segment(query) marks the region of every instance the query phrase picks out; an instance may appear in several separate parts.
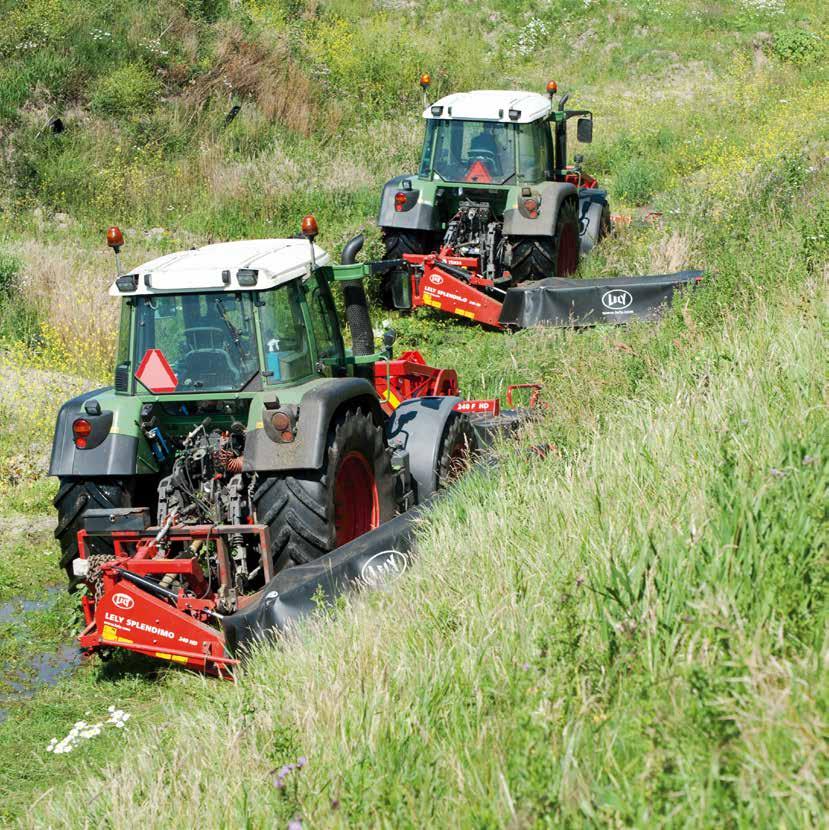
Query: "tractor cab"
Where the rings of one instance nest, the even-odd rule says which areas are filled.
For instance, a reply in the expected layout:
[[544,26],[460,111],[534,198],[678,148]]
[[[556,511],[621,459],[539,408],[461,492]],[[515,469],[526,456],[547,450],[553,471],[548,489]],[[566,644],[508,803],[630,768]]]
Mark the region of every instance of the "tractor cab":
[[338,320],[323,266],[328,264],[328,255],[320,248],[312,250],[307,240],[259,240],[218,244],[158,258],[139,267],[135,272],[118,277],[109,293],[123,298],[116,391],[141,395],[180,395],[257,392],[270,387],[297,384],[324,373],[330,375],[344,363],[344,350]]
[[548,88],[549,96],[526,92],[476,91],[445,96],[424,110],[423,116],[427,123],[418,179],[460,183],[504,185],[536,183],[563,179],[567,174],[567,121],[574,116],[579,118],[577,139],[588,144],[592,139],[592,114],[588,111],[568,111],[563,108],[567,98],[563,96],[558,109],[553,109],[552,96],[558,88],[552,83]]
[[547,121],[550,111],[550,102],[541,95],[487,91],[447,96],[425,110],[424,114],[427,124],[419,174],[419,178],[461,183],[505,185],[521,182],[534,182],[552,178],[554,157],[552,139]]

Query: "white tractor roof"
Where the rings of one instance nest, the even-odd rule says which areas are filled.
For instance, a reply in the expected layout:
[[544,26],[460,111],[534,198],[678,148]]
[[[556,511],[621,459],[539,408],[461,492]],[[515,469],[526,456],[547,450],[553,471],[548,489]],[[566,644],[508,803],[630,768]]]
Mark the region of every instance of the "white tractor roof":
[[[551,108],[550,97],[536,93],[520,91],[478,90],[462,93],[455,93],[444,97],[427,107],[423,113],[423,118],[436,120],[447,119],[496,121],[511,123],[529,123],[549,115]],[[520,116],[514,120],[509,118],[509,109],[519,110]],[[432,107],[443,107],[441,115],[432,115]]]
[[[173,253],[154,259],[126,273],[138,275],[137,291],[121,293],[114,282],[108,293],[113,296],[148,295],[173,292],[218,291],[245,291],[266,290],[307,275],[311,266],[311,245],[307,239],[264,239],[238,241],[214,244],[191,250]],[[240,286],[237,277],[238,269],[255,269],[259,272],[255,286]],[[314,254],[317,266],[329,264],[331,258],[323,249],[315,245]],[[230,271],[229,282],[225,284],[224,271]]]

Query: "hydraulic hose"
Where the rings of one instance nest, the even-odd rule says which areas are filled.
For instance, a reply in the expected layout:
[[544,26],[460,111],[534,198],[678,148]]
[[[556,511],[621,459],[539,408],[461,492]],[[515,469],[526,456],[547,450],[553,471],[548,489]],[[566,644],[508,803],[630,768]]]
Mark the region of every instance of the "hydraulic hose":
[[[361,281],[357,280],[344,283],[343,289],[346,321],[352,336],[353,355],[357,356],[374,354],[374,339],[368,307],[368,303],[365,291]],[[354,264],[356,257],[363,245],[365,238],[361,235],[357,235],[347,243],[342,252],[341,261],[344,265]]]

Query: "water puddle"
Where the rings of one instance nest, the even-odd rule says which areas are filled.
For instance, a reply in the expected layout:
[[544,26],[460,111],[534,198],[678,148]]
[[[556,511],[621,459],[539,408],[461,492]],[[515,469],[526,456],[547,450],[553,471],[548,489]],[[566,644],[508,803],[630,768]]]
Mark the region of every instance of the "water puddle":
[[[0,668],[0,685],[4,689],[0,694],[0,723],[7,719],[9,712],[8,706],[31,698],[41,688],[55,685],[61,678],[75,670],[81,661],[82,656],[77,644],[70,642],[26,658],[22,661],[8,662]],[[48,588],[42,598],[31,600],[19,598],[0,604],[0,625],[14,624],[16,638],[24,637],[29,633],[26,621],[27,615],[51,609],[63,589],[58,587]]]
[[33,600],[29,600],[17,598],[4,603],[0,604],[0,625],[7,623],[19,621],[21,617],[28,613],[49,609],[54,603],[58,595],[63,590],[58,587],[51,587],[46,589],[46,595],[42,598]]

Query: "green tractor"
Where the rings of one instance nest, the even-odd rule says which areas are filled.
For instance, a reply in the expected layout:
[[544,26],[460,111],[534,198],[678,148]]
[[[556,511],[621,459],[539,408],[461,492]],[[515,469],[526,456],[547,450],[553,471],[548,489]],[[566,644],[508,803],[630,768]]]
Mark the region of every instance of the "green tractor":
[[[328,255],[314,244],[316,222],[306,216],[302,238],[229,242],[162,256],[118,276],[109,291],[121,303],[121,319],[113,386],[88,392],[62,405],[57,420],[49,474],[59,478],[57,536],[72,590],[85,582],[88,597],[102,596],[101,567],[111,561],[124,540],[118,533],[153,533],[155,557],[179,564],[141,578],[153,582],[152,594],[184,586],[183,602],[194,602],[180,570],[185,559],[193,589],[213,599],[210,613],[233,614],[279,570],[309,561],[360,536],[430,496],[452,478],[477,441],[468,416],[458,411],[456,373],[429,368],[415,352],[391,360],[392,332],[385,332],[383,348],[376,348],[362,281],[371,268],[354,260],[363,238],[346,245],[341,266],[330,264]],[[346,348],[331,291],[342,288],[352,347]],[[107,237],[117,256],[124,239],[115,227]]]
[[[581,254],[587,253],[610,230],[610,213],[606,194],[592,177],[582,173],[580,155],[569,166],[567,156],[567,123],[577,117],[577,141],[592,142],[592,112],[566,109],[566,93],[553,108],[556,83],[547,84],[548,95],[513,91],[475,91],[448,95],[425,108],[423,116],[427,123],[419,172],[395,177],[384,186],[378,220],[383,234],[387,260],[436,253],[446,262],[470,267],[499,291],[523,282],[575,273]],[[383,301],[392,308],[391,275],[384,284]],[[420,78],[425,95],[429,76]]]

